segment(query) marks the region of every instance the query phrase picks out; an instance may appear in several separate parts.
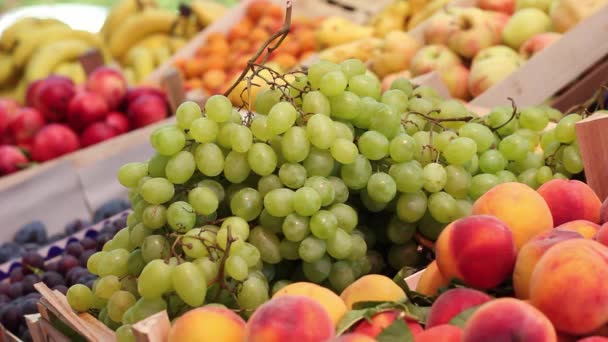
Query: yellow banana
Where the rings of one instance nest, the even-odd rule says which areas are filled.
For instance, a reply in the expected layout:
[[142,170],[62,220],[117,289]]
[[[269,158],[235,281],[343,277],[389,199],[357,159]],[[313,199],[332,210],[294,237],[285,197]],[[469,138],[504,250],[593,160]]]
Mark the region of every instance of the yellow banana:
[[190,6],[197,18],[199,23],[203,28],[209,25],[216,20],[223,16],[227,11],[226,7],[214,1],[202,0],[193,0]]
[[137,83],[135,78],[135,74],[132,68],[128,67],[124,67],[122,70],[123,74],[129,85],[136,85]]
[[19,67],[24,66],[36,50],[45,45],[53,42],[70,39],[75,39],[87,42],[89,45],[100,48],[104,45],[99,35],[85,31],[75,30],[59,26],[46,29],[29,31],[20,36],[19,42],[13,53],[14,64]]
[[168,46],[169,44],[170,36],[166,34],[156,34],[150,35],[146,37],[137,43],[134,47],[140,47],[138,46],[144,47],[150,49],[156,49],[164,46]]
[[389,32],[397,30],[401,31],[404,30],[407,20],[410,15],[410,3],[405,0],[394,0],[391,4],[386,7],[372,19],[370,23],[374,28],[374,35],[381,38],[387,35]]
[[144,80],[146,77],[154,71],[156,66],[155,61],[155,57],[153,53],[149,49],[141,47],[135,47],[129,51],[126,57],[127,66],[128,65],[132,68],[134,75],[135,81],[137,84]]
[[169,45],[168,45],[172,53],[175,53],[188,43],[188,42],[185,38],[179,37],[170,37],[169,41]]
[[0,86],[5,86],[13,79],[17,72],[17,70],[14,65],[11,56],[6,54],[0,53]]
[[163,46],[158,48],[149,50],[153,53],[153,54],[155,58],[155,65],[158,66],[162,64],[168,60],[171,56],[172,54],[168,46]]
[[446,5],[451,1],[449,0],[434,0],[429,3],[420,11],[413,15],[410,19],[408,23],[408,28],[407,26],[408,31],[412,29],[425,20],[430,17],[436,12]]
[[423,10],[431,1],[429,0],[409,0],[409,2],[411,10],[412,15],[414,15]]
[[153,0],[121,0],[111,8],[109,13],[102,27],[101,32],[102,36],[105,40],[109,40],[114,31],[126,21],[129,17],[133,16],[147,8],[156,8],[158,4]]
[[25,69],[25,79],[30,82],[45,77],[50,74],[55,67],[62,62],[76,59],[88,50],[92,46],[83,40],[71,39],[51,43],[42,47],[36,51],[28,63]]
[[170,11],[158,9],[147,9],[142,12],[129,18],[111,35],[108,47],[111,54],[116,58],[121,58],[139,41],[149,35],[159,33],[169,33],[172,29],[177,18],[176,14]]
[[0,49],[7,51],[12,50],[18,42],[19,35],[30,30],[38,28],[43,28],[53,26],[58,26],[69,27],[68,25],[56,19],[48,18],[31,18],[27,17],[18,20],[2,32],[0,39]]
[[198,18],[194,15],[190,15],[186,20],[186,24],[184,32],[184,37],[188,39],[190,39],[197,35],[199,31],[201,31],[204,27],[199,24],[199,22]]

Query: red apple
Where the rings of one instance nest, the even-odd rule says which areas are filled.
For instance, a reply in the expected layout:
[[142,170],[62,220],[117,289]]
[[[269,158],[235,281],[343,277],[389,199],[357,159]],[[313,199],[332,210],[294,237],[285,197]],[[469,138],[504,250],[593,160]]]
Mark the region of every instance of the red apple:
[[21,169],[24,165],[28,163],[28,159],[20,149],[14,146],[4,145],[0,147],[0,175],[6,175],[17,171]]
[[106,117],[104,122],[115,129],[119,134],[122,134],[128,132],[130,128],[128,118],[123,113],[119,112],[110,112]]
[[441,77],[448,89],[451,96],[458,99],[467,100],[469,97],[468,84],[468,80],[470,72],[468,68],[461,64],[462,65],[457,65],[447,69],[440,71]]
[[498,38],[493,24],[491,23],[490,18],[484,11],[477,8],[467,8],[458,12],[455,17],[456,27],[449,36],[448,45],[453,51],[466,58],[472,58],[481,50],[495,44]]
[[86,147],[100,142],[106,140],[110,139],[118,135],[120,133],[111,126],[104,122],[96,122],[87,127],[84,131],[80,137],[80,143],[82,147]]
[[123,101],[127,93],[127,83],[123,75],[118,70],[108,67],[99,67],[91,73],[86,83],[86,89],[102,96],[106,101],[110,110],[118,108]]
[[529,39],[520,46],[519,52],[522,57],[526,59],[530,58],[537,53],[541,51],[556,41],[561,38],[562,34],[553,32],[546,32],[535,35]]
[[0,140],[4,140],[5,134],[9,126],[9,123],[13,120],[16,113],[19,108],[19,104],[15,100],[11,99],[0,99]]
[[11,133],[17,144],[29,144],[33,141],[34,137],[45,124],[45,119],[39,111],[35,109],[27,107],[23,107],[17,111],[17,113],[9,125],[9,130]]
[[36,134],[32,148],[32,158],[36,161],[40,162],[49,160],[74,151],[79,148],[79,142],[78,137],[68,126],[61,124],[49,124],[43,128]]
[[[38,106],[36,105],[38,98],[38,91],[42,85],[44,83],[45,79],[40,79],[35,81],[34,81],[27,86],[25,98],[25,105],[36,108],[34,107]],[[51,77],[55,77],[53,76],[49,76],[49,78]]]
[[91,124],[98,121],[103,121],[109,110],[106,100],[100,95],[96,93],[87,91],[76,94],[69,104],[67,120],[68,118],[68,123],[75,131],[80,131]]
[[516,0],[478,0],[477,5],[481,9],[494,11],[501,12],[505,14],[509,15],[513,14],[514,10],[515,10]]
[[510,18],[510,16],[502,12],[490,11],[486,11],[486,15],[489,19],[488,24],[494,29],[495,35],[495,44],[502,44],[502,33],[506,25]]
[[410,65],[410,71],[412,72],[412,76],[418,76],[436,70],[438,71],[444,69],[453,67],[462,64],[461,60],[458,55],[457,55],[447,47],[443,45],[427,45],[420,49],[414,56]]
[[427,45],[434,44],[440,44],[447,45],[448,43],[449,37],[454,30],[458,27],[455,16],[453,12],[440,12],[430,18],[428,22],[424,27],[424,40]]
[[69,103],[74,96],[76,91],[71,79],[60,76],[55,76],[45,79],[37,88],[33,93],[34,97],[33,101],[34,107],[40,111],[48,122],[54,122],[63,121],[67,114]]
[[167,106],[165,101],[156,95],[142,95],[129,104],[127,112],[130,121],[130,125],[133,129],[142,127],[158,121],[162,120],[168,116]]
[[147,87],[144,86],[140,87],[132,88],[127,91],[126,100],[127,106],[141,96],[146,95],[154,95],[166,101],[166,96],[164,92],[160,89],[152,87]]

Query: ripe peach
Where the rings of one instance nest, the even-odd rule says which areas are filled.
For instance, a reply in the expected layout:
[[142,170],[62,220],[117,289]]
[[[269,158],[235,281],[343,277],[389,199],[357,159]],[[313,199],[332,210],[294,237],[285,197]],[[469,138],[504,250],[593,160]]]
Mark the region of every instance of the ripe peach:
[[501,298],[489,302],[483,305],[472,314],[465,325],[464,329],[462,342],[476,342],[512,340],[544,342],[557,342],[556,332],[548,318],[543,315],[543,313],[531,305],[517,299],[511,298]]
[[439,270],[436,260],[433,260],[427,267],[422,274],[420,278],[416,287],[416,291],[422,294],[429,296],[433,296],[437,295],[439,288],[449,285],[449,280],[444,277]]
[[558,226],[554,229],[575,231],[581,234],[585,238],[592,239],[596,235],[600,228],[598,224],[585,220],[576,220],[567,222]]
[[513,274],[513,284],[515,292],[517,298],[523,299],[527,299],[529,296],[530,278],[536,265],[544,253],[553,246],[565,240],[576,238],[584,238],[581,234],[575,231],[554,229],[536,236],[526,243],[520,250],[518,254]]
[[607,337],[599,336],[592,336],[588,337],[578,340],[578,342],[608,342],[608,338]]
[[336,326],[348,309],[342,299],[332,291],[326,288],[313,283],[303,282],[297,282],[288,285],[282,288],[273,295],[273,298],[288,295],[299,295],[308,297],[316,301],[326,309]]
[[389,310],[376,314],[369,319],[361,321],[354,329],[353,332],[371,337],[376,337],[379,335],[397,319],[403,319],[409,328],[413,336],[414,336],[423,331],[422,326],[416,321],[406,317],[400,318],[402,312],[398,310]]
[[462,337],[463,331],[462,329],[456,326],[445,324],[433,327],[422,332],[415,337],[415,342],[435,342],[439,341],[444,342],[460,342]]
[[375,339],[368,336],[356,333],[348,333],[334,338],[328,341],[329,342],[373,342],[377,341]]
[[485,214],[494,216],[504,221],[513,233],[516,249],[519,250],[523,245],[526,242],[536,235],[553,228],[553,221],[549,207],[545,201],[538,193],[528,186],[524,184],[515,182],[507,182],[496,186],[477,199],[473,206],[472,211],[473,215]]
[[593,240],[595,240],[599,242],[605,246],[608,246],[608,223],[604,223],[600,228],[597,233]]
[[599,223],[601,202],[599,198],[587,184],[577,180],[554,179],[545,183],[538,189],[538,193],[544,198],[551,211],[554,225],[558,226],[566,222],[581,219],[587,220],[595,223]]
[[436,256],[437,264],[442,275],[449,279],[456,278],[471,286],[484,289],[492,288],[502,283],[511,275],[515,262],[516,254],[513,235],[506,224],[497,218],[487,215],[475,215],[456,220],[447,226],[440,234],[436,244]]
[[571,334],[583,334],[590,333],[608,323],[608,289],[605,285],[605,280],[608,276],[608,248],[596,241],[584,239],[573,239],[560,243],[559,248],[551,248],[543,255],[532,272],[530,283],[530,302],[547,316],[559,331]]
[[348,309],[352,309],[354,303],[365,301],[397,301],[406,297],[405,292],[391,279],[385,276],[376,274],[369,274],[358,279],[343,290],[340,296],[345,303]]
[[242,342],[246,324],[244,320],[232,311],[225,308],[214,306],[208,306],[194,309],[189,311],[183,315],[176,319],[169,332],[168,338],[168,342],[179,342],[210,341],[214,340],[230,342]]
[[[304,296],[282,296],[273,299],[259,307],[257,309],[250,318],[245,329],[245,339],[242,341],[253,342],[274,342],[291,340],[301,342],[309,342],[324,341],[334,337],[334,325],[328,313],[319,303],[314,300]],[[214,340],[220,341],[221,339],[215,338]]]
[[483,292],[472,289],[462,288],[454,288],[456,289],[451,289],[440,295],[433,304],[427,317],[426,326],[427,329],[437,325],[448,324],[450,320],[465,310],[482,304],[491,300],[490,296]]

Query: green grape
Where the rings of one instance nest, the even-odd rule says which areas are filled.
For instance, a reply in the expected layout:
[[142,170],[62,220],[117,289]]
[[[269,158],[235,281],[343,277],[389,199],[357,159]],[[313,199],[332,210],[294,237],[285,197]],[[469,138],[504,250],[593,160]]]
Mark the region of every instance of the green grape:
[[69,288],[66,294],[67,300],[72,309],[81,312],[85,312],[89,310],[93,306],[94,296],[91,290],[87,286],[80,284],[75,284]]
[[142,200],[140,200],[132,205],[133,213],[137,222],[141,222],[142,218],[143,212],[146,206],[150,205],[149,204]]
[[458,135],[455,131],[447,130],[437,134],[433,134],[432,139],[432,144],[434,148],[438,151],[443,152],[451,140],[452,140],[458,137]]
[[107,306],[107,311],[109,318],[116,322],[120,322],[123,320],[123,316],[126,311],[135,304],[136,300],[135,296],[131,293],[127,291],[117,291],[109,298]]
[[220,129],[218,124],[214,121],[206,117],[202,117],[195,120],[191,123],[189,134],[196,141],[200,143],[210,143],[215,141],[218,135]]
[[[445,100],[439,104],[439,112],[435,113],[431,112],[431,116],[446,119],[451,118],[455,118],[467,116],[469,112],[461,101],[453,99],[451,100]],[[456,129],[465,124],[462,122],[444,122],[443,125],[449,128]]]
[[423,97],[421,98],[435,99],[440,98],[439,94],[437,92],[433,87],[429,86],[416,86],[418,87],[414,88],[410,96],[410,97],[414,96]]
[[528,145],[529,151],[535,151],[540,141],[540,137],[539,133],[529,129],[520,129],[515,132],[515,135],[518,135],[523,137],[528,141]]
[[[132,212],[128,214],[126,222],[128,228],[132,228],[133,227],[138,223],[139,223],[139,219],[136,216],[134,212]],[[130,201],[133,203],[138,203],[133,200]],[[138,195],[139,199],[138,201],[142,199]],[[143,215],[143,212],[142,213]]]
[[274,295],[280,290],[284,287],[292,283],[290,280],[281,280],[274,282],[274,283],[271,290],[271,295]]
[[225,163],[224,158],[222,151],[219,146],[213,143],[204,143],[196,147],[194,154],[195,162],[198,169],[203,175],[211,177],[219,175],[222,171]]
[[186,141],[186,136],[184,132],[175,125],[166,126],[158,128],[151,134],[150,138],[150,142],[152,146],[158,153],[162,155],[169,156],[173,155],[183,149],[185,145]]
[[271,139],[273,135],[268,126],[267,117],[262,115],[256,115],[252,121],[250,129],[251,129],[253,136],[257,139],[261,141],[267,141]]
[[191,205],[187,202],[182,201],[178,201],[173,203],[168,207],[167,212],[167,222],[169,226],[175,231],[183,233],[193,228],[195,224],[196,220],[196,215],[194,210]]
[[367,158],[362,155],[358,155],[356,159],[353,163],[342,166],[340,171],[341,173],[341,177],[345,184],[351,189],[361,189],[366,187],[368,181],[371,176],[372,172],[372,168],[371,164]]
[[397,189],[400,192],[410,193],[419,191],[424,185],[424,173],[423,169],[417,161],[410,161],[397,164],[393,164],[389,169],[389,175],[396,181]]
[[559,147],[560,147],[560,143],[557,140],[555,133],[555,129],[551,129],[546,131],[542,134],[540,141],[540,146],[546,156],[550,155],[556,152]]
[[482,153],[490,148],[494,142],[494,135],[490,129],[486,126],[478,123],[467,123],[459,128],[458,133],[459,137],[467,137],[474,140],[476,144],[478,153]]
[[320,208],[322,199],[320,194],[314,187],[304,186],[296,191],[293,197],[293,206],[294,210],[298,215],[305,216],[310,216],[317,212]]
[[536,180],[537,169],[533,168],[524,171],[518,175],[518,182],[523,183],[529,186],[534,189],[538,188],[539,186],[538,182]]
[[338,221],[338,227],[342,229],[348,233],[352,232],[358,224],[358,215],[356,210],[352,207],[348,205],[340,203],[337,203],[332,205],[328,210],[335,215]]
[[309,218],[304,216],[297,215],[292,213],[287,216],[284,221],[282,227],[282,231],[286,239],[296,242],[302,241],[306,237],[310,234],[309,222]]
[[225,197],[225,194],[223,186],[218,182],[214,180],[208,179],[204,179],[206,180],[203,180],[198,183],[198,187],[207,188],[213,191],[215,194],[219,202],[223,201]]
[[160,228],[165,225],[166,221],[166,207],[162,205],[149,205],[142,211],[142,222],[145,227],[149,229],[156,229]]
[[188,201],[196,213],[202,215],[209,215],[215,212],[218,208],[219,204],[219,200],[215,192],[209,188],[198,186],[188,192]]
[[331,270],[331,259],[325,254],[319,259],[313,262],[302,262],[302,270],[306,278],[310,281],[319,284],[328,278]]
[[142,254],[141,249],[137,249],[133,251],[132,251],[127,261],[128,274],[135,276],[138,276],[141,272],[146,264],[145,260],[143,258]]
[[578,114],[570,114],[563,117],[557,124],[554,129],[556,138],[558,142],[566,144],[572,143],[576,138],[575,125],[577,122],[582,120],[582,116]]
[[320,239],[327,239],[335,235],[335,233],[338,227],[338,221],[336,216],[330,211],[324,210],[320,210],[311,216],[309,223],[310,230],[314,236]]
[[351,120],[355,118],[359,115],[361,109],[360,106],[360,98],[355,93],[348,91],[344,91],[340,94],[329,98],[331,110],[331,116],[338,119]]
[[334,160],[332,156],[330,151],[316,148],[312,148],[307,158],[304,160],[303,165],[306,169],[309,176],[321,176],[326,177],[330,175],[334,170]]
[[349,79],[354,76],[358,75],[365,74],[366,70],[367,70],[364,64],[361,60],[353,58],[348,59],[344,60],[340,63],[340,69]]
[[478,154],[473,155],[473,156],[471,160],[464,164],[464,168],[472,175],[473,175],[477,174],[479,167],[479,159],[477,155]]
[[540,185],[541,185],[547,182],[552,179],[553,179],[553,172],[549,166],[543,166],[539,168],[538,169],[535,176],[536,182]]
[[415,113],[418,113],[426,115],[430,113],[433,108],[433,104],[430,99],[428,99],[420,97],[411,97],[408,102],[408,110]]
[[237,296],[237,301],[240,307],[248,311],[252,311],[263,304],[269,300],[268,288],[267,287],[268,285],[266,281],[256,277],[248,277],[242,284],[238,291]]
[[262,143],[255,143],[251,148],[247,154],[247,161],[252,170],[257,174],[261,176],[265,176],[270,174],[276,169],[277,165],[277,156],[274,151],[269,145]]
[[194,260],[193,263],[199,270],[203,276],[206,281],[206,284],[208,287],[212,285],[216,278],[219,271],[219,261],[213,261],[208,257],[202,257]]
[[250,129],[247,126],[237,125],[231,130],[230,142],[231,141],[231,149],[237,152],[244,153],[248,151],[251,147],[253,142],[253,135]]
[[352,242],[350,235],[342,229],[338,228],[333,236],[328,239],[326,244],[327,252],[329,255],[336,259],[346,259],[351,254]]
[[362,128],[369,128],[373,114],[382,106],[374,99],[370,97],[362,97],[360,103],[360,111],[359,115],[355,118],[351,120],[355,127]]
[[172,289],[172,284],[171,280],[172,276],[173,268],[160,259],[156,259],[149,262],[142,271],[138,279],[138,291],[143,298],[158,298]]
[[430,163],[436,159],[436,152],[433,148],[431,144],[431,133],[427,131],[418,131],[412,136],[416,144],[416,148],[414,150],[414,158],[423,165]]
[[427,198],[426,194],[422,191],[419,191],[411,193],[403,193],[399,196],[396,207],[396,212],[400,220],[405,222],[412,223],[419,221],[423,216],[427,209]]
[[177,123],[178,127],[184,130],[189,130],[192,122],[198,118],[202,118],[202,113],[200,108],[198,104],[192,101],[186,101],[179,105],[176,111],[176,115]]
[[258,226],[251,230],[249,238],[249,242],[258,249],[260,253],[260,257],[263,262],[269,264],[275,264],[279,263],[282,259],[279,246],[280,246],[280,241],[276,234],[269,229],[261,226]]
[[416,232],[416,225],[411,223],[404,222],[399,219],[398,216],[393,216],[389,222],[386,232],[388,239],[393,243],[398,244],[402,244],[411,240]]
[[[333,186],[331,182],[326,178],[319,176],[312,176],[305,181],[304,186],[309,187],[315,190],[319,194],[321,201],[321,205],[324,206],[330,205],[335,199],[335,191]],[[308,216],[307,214],[302,216]]]
[[141,197],[147,202],[151,204],[160,204],[164,203],[168,201],[172,198],[175,193],[175,188],[171,182],[164,178],[151,178],[142,185],[140,193]]
[[185,151],[181,151],[176,154],[169,159],[166,165],[165,171],[166,177],[168,180],[175,184],[183,184],[189,180],[192,176],[196,169],[196,165],[194,157],[191,152]]
[[146,163],[142,163],[132,162],[124,165],[119,169],[117,177],[120,183],[124,186],[128,188],[135,188],[143,177],[147,176],[148,172],[148,166]]
[[148,262],[157,259],[163,259],[168,257],[170,253],[170,247],[167,241],[164,236],[158,235],[151,235],[145,238],[141,248],[142,254],[143,259]]
[[357,145],[355,145],[352,141],[341,138],[334,140],[330,148],[330,152],[333,158],[337,161],[342,164],[352,164],[356,160],[358,153]]
[[264,176],[259,179],[257,186],[257,188],[261,196],[264,197],[270,191],[276,189],[282,188],[283,186],[278,175],[270,174],[270,175]]
[[355,275],[353,270],[350,266],[348,262],[342,261],[338,261],[333,264],[328,278],[331,285],[336,291],[340,292],[355,281]]
[[306,130],[301,127],[295,126],[288,129],[283,136],[281,143],[281,152],[285,159],[290,162],[296,163],[305,160],[308,155],[310,151],[310,142],[307,137]]
[[391,139],[395,136],[400,132],[401,124],[401,118],[400,114],[391,107],[387,105],[382,104],[377,107],[377,111],[372,114],[369,127],[370,130],[379,132],[389,139]]
[[[255,145],[249,151],[248,153],[241,153],[233,151],[229,152],[224,162],[224,177],[230,182],[236,184],[241,183],[246,180],[249,175],[251,171],[250,165],[248,161],[248,156],[251,155],[254,149]],[[257,151],[252,154],[258,155],[260,151]]]
[[545,115],[549,118],[550,121],[559,121],[563,116],[562,112],[554,108],[550,107],[546,105],[542,105],[538,108],[540,108],[545,111]]
[[279,102],[272,107],[268,114],[267,119],[268,126],[273,135],[281,134],[285,132],[294,125],[297,116],[297,112],[291,103],[287,102]]
[[360,136],[358,142],[358,146],[361,153],[365,157],[370,160],[379,160],[383,158],[388,155],[389,149],[389,140],[385,136],[378,132],[374,131],[367,131]]
[[332,62],[322,60],[313,64],[309,67],[307,72],[308,80],[310,84],[313,89],[319,89],[323,75],[328,72],[333,71],[340,70],[340,65]]
[[225,122],[229,120],[232,114],[232,105],[229,99],[222,95],[214,95],[209,97],[205,103],[204,107],[206,115],[212,120],[218,123]]
[[482,172],[487,173],[495,173],[499,171],[504,170],[507,164],[507,161],[499,151],[494,149],[483,152],[479,158],[479,166]]
[[466,217],[472,215],[472,204],[469,200],[465,199],[457,199],[456,202],[456,217],[459,218]]
[[518,172],[522,172],[528,169],[533,168],[538,168],[544,165],[544,161],[543,154],[539,152],[528,152],[524,159],[517,160],[513,163],[515,168]]
[[333,123],[335,128],[336,134],[336,139],[345,139],[349,141],[353,141],[354,139],[354,127],[351,123],[347,122],[335,121]]
[[230,255],[236,255],[241,257],[246,263],[248,267],[254,267],[261,259],[261,255],[259,250],[253,245],[245,242],[246,243],[237,243],[232,245],[230,251]]
[[517,130],[518,126],[518,121],[513,116],[513,110],[508,107],[496,107],[490,112],[486,118],[486,124],[502,136],[507,136],[513,134]]
[[312,145],[320,149],[325,149],[329,148],[335,139],[336,135],[335,127],[331,118],[322,114],[313,114],[308,120],[306,127],[306,133],[309,140]]
[[130,310],[132,319],[128,322],[123,322],[126,324],[132,324],[142,320],[156,313],[163,311],[167,309],[167,304],[163,298],[146,298],[142,297],[128,310],[123,317],[123,321],[128,314]]
[[521,110],[518,120],[519,126],[528,129],[535,131],[542,131],[547,125],[549,121],[549,118],[546,113],[542,108],[536,107],[528,107]]
[[428,201],[428,208],[430,213],[435,220],[441,223],[448,223],[454,220],[458,217],[458,213],[455,199],[447,193],[442,191],[443,192],[437,192],[430,195]]
[[575,174],[582,172],[584,168],[583,162],[577,147],[571,145],[567,146],[563,149],[562,156],[562,162],[565,169],[568,173]]
[[393,245],[388,252],[388,262],[391,267],[395,269],[401,269],[404,267],[408,266],[412,267],[419,263],[422,254],[417,251],[418,245],[412,241],[402,245]]
[[394,162],[399,163],[409,161],[413,159],[414,155],[414,150],[416,146],[416,142],[412,137],[405,133],[403,133],[396,136],[390,141],[389,148],[389,153],[391,158]]
[[355,75],[349,78],[348,82],[348,86],[347,90],[361,97],[370,97],[377,100],[380,99],[381,93],[382,91],[380,82],[375,78],[369,75],[365,74],[358,74],[360,75]]
[[280,251],[281,257],[287,260],[298,260],[300,259],[299,252],[299,247],[301,243],[302,242],[294,242],[284,239],[280,241],[279,249]]
[[[423,130],[427,124],[427,120],[423,117],[419,115],[411,113],[407,113],[403,115],[403,127],[406,134],[412,135],[419,131]],[[412,99],[413,100],[416,98]]]
[[561,173],[558,172],[553,175],[553,179],[563,179],[565,180],[569,179],[567,176]]
[[165,168],[168,161],[169,157],[158,154],[156,154],[148,160],[148,166],[147,173],[152,177],[165,177]]
[[274,105],[280,101],[282,94],[280,90],[276,89],[265,89],[260,91],[255,98],[254,103],[254,107],[256,112],[264,115],[268,114],[270,110]]
[[517,180],[517,177],[511,172],[507,170],[502,170],[496,173],[496,175],[499,179],[499,183],[514,182],[518,181]]
[[392,107],[397,113],[401,113],[405,112],[408,108],[408,97],[405,93],[398,89],[391,89],[386,91],[382,95],[381,102]]
[[371,212],[377,213],[382,211],[385,210],[388,205],[388,203],[378,202],[372,199],[369,195],[367,191],[367,189],[363,189],[360,193],[360,199],[362,203],[367,210]]
[[267,209],[263,209],[261,214],[260,215],[259,221],[262,226],[270,230],[275,233],[281,233],[282,226],[283,220],[284,222],[284,217],[277,217],[273,216],[268,213]]
[[251,221],[258,217],[262,210],[263,201],[261,196],[258,191],[252,188],[246,188],[242,189],[235,193],[230,202],[230,207],[232,214],[240,217],[248,221]]
[[517,160],[524,159],[528,152],[529,148],[529,144],[528,140],[521,136],[517,135],[511,135],[504,138],[499,144],[499,150],[502,155],[508,160]]
[[391,201],[395,196],[397,192],[397,186],[393,178],[389,174],[382,172],[378,172],[371,175],[368,181],[367,188],[367,192],[371,199],[377,202],[382,203],[387,203]]
[[131,325],[127,324],[120,326],[116,331],[116,335],[118,342],[136,342],[135,338],[131,329]]
[[190,306],[195,307],[201,306],[204,302],[207,291],[207,282],[203,274],[197,266],[190,262],[185,262],[175,267],[171,274],[172,285],[180,299]]
[[431,163],[426,165],[423,169],[424,189],[430,192],[437,192],[443,189],[447,182],[447,172],[445,168],[441,164],[437,163]]
[[351,252],[347,259],[354,260],[360,260],[366,257],[367,249],[367,244],[363,236],[359,234],[354,233],[350,235],[351,243]]
[[96,275],[99,275],[98,270],[99,264],[104,256],[105,256],[106,252],[101,251],[95,253],[91,255],[87,261],[87,269],[92,273]]
[[402,77],[399,77],[392,82],[390,86],[390,89],[398,89],[405,93],[408,97],[412,94],[414,87],[411,82],[407,79]]
[[226,122],[220,125],[220,129],[217,136],[217,144],[223,148],[226,149],[230,149],[232,144],[231,138],[232,134],[232,132],[235,128],[239,126],[240,125],[232,122]]
[[244,219],[237,216],[233,216],[225,219],[222,223],[218,232],[216,236],[217,243],[219,247],[225,250],[227,246],[228,228],[230,228],[230,232],[231,238],[237,240],[246,241],[248,237],[250,232],[249,225]]
[[97,283],[95,287],[94,292],[95,296],[106,300],[110,298],[115,292],[120,290],[121,286],[120,281],[118,277],[113,275],[107,275],[98,279]]
[[445,166],[445,169],[447,178],[443,190],[455,198],[458,199],[466,198],[468,194],[469,189],[471,182],[471,176],[469,172],[465,168],[461,166],[451,165]]
[[471,180],[471,185],[469,190],[469,194],[472,199],[476,199],[478,198],[492,188],[500,183],[499,179],[496,175],[492,174],[482,173],[484,174],[479,174],[474,176]]
[[132,250],[136,247],[130,243],[130,232],[128,228],[124,228],[120,230],[116,233],[116,234],[112,240],[112,249],[124,249],[130,252]]
[[326,244],[325,240],[320,239],[313,236],[309,236],[299,243],[299,247],[297,249],[297,253],[302,260],[306,262],[312,263],[322,258],[326,251]]
[[184,236],[182,240],[183,248],[184,253],[188,256],[195,259],[208,256],[210,252],[206,246],[212,245],[216,243],[216,234],[206,228],[210,226],[204,226],[201,228],[195,228],[188,231]]
[[284,217],[288,215],[294,211],[293,200],[294,195],[294,191],[286,188],[279,189],[275,189],[268,192],[264,198],[264,206],[270,215],[277,217]]
[[342,179],[335,177],[331,176],[327,178],[331,183],[334,189],[334,195],[335,193],[334,203],[343,203],[347,201],[349,196],[349,192],[348,188]]
[[324,115],[329,116],[331,111],[330,104],[329,100],[319,91],[310,91],[303,95],[302,106],[302,111],[305,113],[316,114],[320,114]]
[[337,70],[335,71],[330,71],[326,73],[321,77],[319,91],[324,95],[330,97],[339,95],[343,93],[347,86],[348,82],[347,78],[341,70]]
[[131,253],[125,249],[120,248],[118,249],[114,249],[106,253],[101,259],[97,269],[100,277],[104,277],[108,275],[112,275],[116,276],[120,278],[126,276],[128,273],[128,260]]
[[225,262],[225,269],[227,274],[234,279],[238,281],[243,281],[246,279],[249,272],[247,264],[243,258],[237,255],[233,255],[228,257]]
[[470,160],[477,152],[477,147],[475,141],[469,138],[463,137],[458,137],[460,138],[453,139],[446,147],[443,152],[444,157],[449,164],[459,165],[463,165]]

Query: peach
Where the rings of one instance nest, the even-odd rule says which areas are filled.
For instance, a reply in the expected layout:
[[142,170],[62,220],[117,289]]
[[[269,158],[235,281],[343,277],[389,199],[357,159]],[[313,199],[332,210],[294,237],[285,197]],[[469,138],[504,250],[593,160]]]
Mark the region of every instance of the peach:
[[540,311],[531,305],[523,301],[513,298],[501,298],[489,302],[483,305],[472,314],[467,321],[464,328],[462,342],[509,341],[514,340],[523,341],[546,342],[556,342],[557,338],[556,331],[547,317]]
[[437,264],[442,275],[449,279],[456,278],[475,288],[487,289],[495,287],[505,281],[512,273],[516,257],[513,235],[506,224],[497,218],[487,215],[475,215],[456,220],[443,229],[436,243],[436,256]]
[[527,299],[529,296],[530,278],[535,266],[546,251],[553,246],[565,240],[576,238],[584,238],[581,234],[575,231],[554,229],[547,232],[537,235],[525,244],[520,250],[517,257],[513,274],[513,284],[515,292],[517,298],[523,299]]
[[329,342],[373,342],[377,341],[375,339],[368,336],[356,333],[348,333],[334,338],[328,341]]
[[405,292],[391,279],[385,276],[376,274],[369,274],[358,279],[343,290],[340,296],[346,305],[348,309],[352,309],[354,303],[365,301],[397,301],[406,297]]
[[600,228],[598,224],[585,220],[575,220],[573,221],[567,222],[559,226],[554,229],[564,230],[575,231],[581,234],[585,238],[592,239],[596,235]]
[[530,187],[524,184],[515,182],[508,182],[497,185],[476,200],[473,206],[472,213],[474,215],[484,214],[494,216],[504,221],[513,233],[516,249],[519,250],[523,245],[526,242],[536,235],[549,230],[553,228],[553,221],[549,207],[543,198],[535,191]]
[[433,296],[437,295],[439,289],[448,285],[450,280],[444,277],[439,270],[436,260],[433,260],[427,267],[422,274],[416,286],[416,292],[429,296]]
[[578,342],[608,342],[608,338],[607,337],[599,336],[591,336],[578,340]]
[[543,255],[535,267],[530,280],[530,302],[549,318],[557,330],[571,334],[583,334],[590,333],[608,323],[608,287],[604,285],[608,275],[608,248],[596,241],[585,239],[572,239],[560,243],[559,248],[551,248]]
[[353,331],[353,332],[371,337],[376,337],[379,335],[397,319],[403,319],[413,336],[415,336],[423,331],[422,326],[416,321],[406,317],[399,317],[402,315],[402,311],[396,310],[390,310],[376,314],[369,319],[364,320],[357,324]]
[[439,341],[444,342],[460,342],[462,337],[463,331],[462,329],[456,326],[445,324],[436,326],[426,330],[414,337],[415,342],[435,342]]
[[538,188],[538,192],[545,200],[551,211],[554,225],[558,226],[566,222],[582,219],[596,223],[600,223],[600,208],[602,204],[599,198],[589,186],[581,181],[575,180],[554,179],[545,183]]
[[168,337],[168,342],[212,341],[214,340],[230,342],[239,342],[243,341],[246,324],[244,320],[232,311],[226,308],[215,306],[207,306],[193,309],[176,319],[169,332]]
[[439,296],[432,306],[427,317],[426,325],[426,329],[443,324],[448,324],[450,320],[459,314],[463,311],[490,301],[492,298],[484,292],[466,288],[455,288],[447,291]]
[[600,228],[597,233],[593,240],[595,240],[599,242],[605,246],[608,246],[608,223],[604,223]]
[[326,288],[313,283],[303,282],[297,282],[288,285],[282,288],[273,295],[273,298],[288,295],[299,295],[308,297],[316,301],[326,309],[335,325],[337,325],[341,318],[348,310],[344,302],[340,297],[330,290]]
[[[291,340],[300,342],[309,342],[324,341],[334,337],[334,326],[330,316],[324,308],[319,303],[314,300],[304,296],[293,296],[289,295],[274,298],[257,308],[257,309],[250,318],[245,329],[245,337],[243,341],[249,342],[274,342]],[[213,340],[222,341],[218,337]]]

